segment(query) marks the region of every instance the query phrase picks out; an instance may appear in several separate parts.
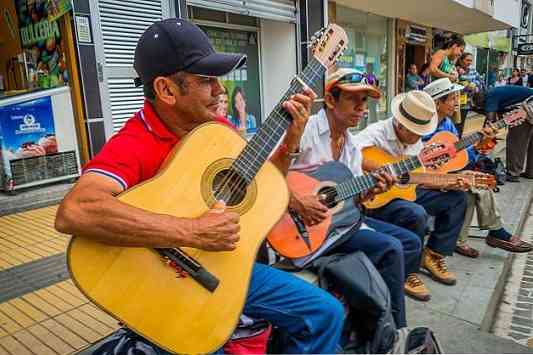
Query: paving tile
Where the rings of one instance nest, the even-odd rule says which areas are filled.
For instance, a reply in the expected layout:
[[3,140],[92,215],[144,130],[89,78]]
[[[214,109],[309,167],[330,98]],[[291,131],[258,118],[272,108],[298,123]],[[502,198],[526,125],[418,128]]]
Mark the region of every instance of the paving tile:
[[0,339],[0,343],[2,347],[6,349],[10,354],[15,355],[32,355],[32,352],[27,348],[20,342],[18,340],[11,336],[7,336]]
[[0,303],[0,311],[7,315],[17,323],[24,328],[28,327],[34,324],[35,322],[30,318],[22,312],[10,304],[6,303],[2,303],[1,305]]
[[15,338],[32,352],[39,355],[54,355],[57,353],[47,346],[35,336],[26,330],[22,330],[12,335]]
[[21,311],[36,322],[40,322],[48,318],[48,316],[44,313],[40,311],[29,303],[21,298],[17,298],[9,301],[8,303],[11,304]]
[[114,329],[101,322],[81,311],[75,309],[66,313],[69,315],[69,316],[90,328],[101,335],[105,336],[111,333]]
[[54,318],[55,320],[75,333],[87,341],[93,343],[97,341],[102,338],[102,335],[98,333],[93,330],[67,314],[64,313]]
[[0,310],[0,327],[4,330],[9,333],[13,333],[22,329],[22,327],[12,319],[2,312]]
[[49,319],[46,321],[41,323],[41,325],[57,336],[69,345],[75,349],[80,349],[88,345],[87,341],[86,341],[76,334],[64,326],[53,319]]
[[22,296],[23,299],[28,302],[36,308],[46,314],[50,316],[55,316],[60,314],[61,312],[59,309],[47,302],[43,299],[34,293],[30,293]]
[[41,325],[37,324],[27,329],[30,333],[36,337],[42,342],[59,354],[69,354],[74,351],[74,348],[61,339],[50,331]]

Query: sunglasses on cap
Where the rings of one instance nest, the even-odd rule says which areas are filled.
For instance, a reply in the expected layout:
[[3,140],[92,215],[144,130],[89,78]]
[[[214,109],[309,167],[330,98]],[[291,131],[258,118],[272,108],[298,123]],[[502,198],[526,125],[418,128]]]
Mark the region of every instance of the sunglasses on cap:
[[367,74],[357,73],[351,73],[346,75],[345,75],[338,80],[336,84],[350,84],[348,83],[357,84],[362,84],[375,85],[376,82],[374,77],[372,76],[368,76]]

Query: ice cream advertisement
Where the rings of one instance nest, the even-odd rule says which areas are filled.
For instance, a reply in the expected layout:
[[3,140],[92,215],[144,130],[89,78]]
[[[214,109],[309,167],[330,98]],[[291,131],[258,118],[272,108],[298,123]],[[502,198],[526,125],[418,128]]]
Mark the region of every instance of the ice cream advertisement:
[[1,107],[0,108],[0,122],[2,122],[0,133],[0,139],[2,143],[2,155],[6,163],[14,159],[34,157],[57,153],[58,149],[55,134],[54,120],[51,100],[50,96],[25,102]]

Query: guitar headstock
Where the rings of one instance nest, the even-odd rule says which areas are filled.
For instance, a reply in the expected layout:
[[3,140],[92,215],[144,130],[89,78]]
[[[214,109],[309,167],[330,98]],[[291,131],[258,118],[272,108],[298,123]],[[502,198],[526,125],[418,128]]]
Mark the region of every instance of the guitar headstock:
[[418,156],[419,159],[425,167],[432,169],[436,169],[438,168],[452,159],[456,156],[457,152],[453,144],[445,143],[438,143],[434,142],[436,143],[427,144],[422,150]]
[[525,110],[521,109],[516,109],[514,110],[509,112],[505,114],[504,113],[503,119],[507,126],[511,127],[515,127],[520,125],[526,120],[527,116]]
[[346,48],[348,44],[348,38],[343,28],[335,24],[329,24],[326,28],[319,30],[312,38],[311,48],[314,56],[317,60],[321,62],[324,67],[328,68],[335,64],[338,58]]

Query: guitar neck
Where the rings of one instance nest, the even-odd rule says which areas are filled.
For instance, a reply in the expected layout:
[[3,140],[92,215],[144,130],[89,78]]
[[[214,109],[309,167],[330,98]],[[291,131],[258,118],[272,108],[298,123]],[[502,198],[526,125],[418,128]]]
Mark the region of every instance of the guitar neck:
[[288,100],[290,96],[302,91],[305,84],[316,92],[319,92],[319,85],[326,69],[314,56],[311,61],[302,73],[291,81],[290,87],[272,111],[261,127],[239,155],[232,165],[232,170],[236,171],[247,183],[251,182],[259,170],[266,161],[279,142],[292,120],[291,116],[282,108],[282,103]]
[[[472,134],[468,135],[457,142],[455,145],[456,150],[459,151],[463,150],[471,146],[476,144],[482,140],[483,139],[483,135],[481,132],[477,132]],[[501,129],[507,126],[505,119],[504,119],[497,121],[493,126],[497,129]]]
[[408,183],[411,184],[417,184],[435,186],[444,186],[454,184],[461,180],[468,182],[469,185],[476,187],[477,184],[475,176],[470,174],[451,174],[429,173],[410,173]]
[[[342,201],[356,196],[361,193],[368,191],[375,187],[377,182],[373,176],[364,174],[364,175],[355,177],[336,186],[337,194],[337,200]],[[415,156],[390,164],[388,164],[377,170],[398,177],[423,166],[419,158]]]

